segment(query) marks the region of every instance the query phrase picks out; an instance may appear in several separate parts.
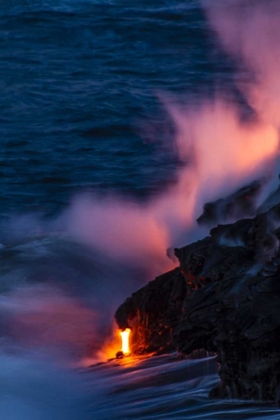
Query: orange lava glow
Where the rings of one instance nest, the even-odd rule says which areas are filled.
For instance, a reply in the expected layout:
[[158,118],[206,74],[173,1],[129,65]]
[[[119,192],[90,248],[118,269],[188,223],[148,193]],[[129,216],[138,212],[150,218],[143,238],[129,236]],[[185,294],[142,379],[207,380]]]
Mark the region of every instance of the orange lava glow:
[[123,350],[122,346],[121,333],[117,325],[114,323],[112,327],[112,331],[110,336],[108,336],[99,352],[87,360],[86,358],[84,361],[84,366],[87,366],[94,363],[99,362],[105,362],[112,359],[115,359],[116,355],[119,351],[122,351],[125,355],[130,354],[130,349],[127,354]]
[[130,351],[129,338],[131,330],[128,328],[127,327],[124,331],[120,332],[120,333],[122,340],[122,351],[124,355],[130,354]]

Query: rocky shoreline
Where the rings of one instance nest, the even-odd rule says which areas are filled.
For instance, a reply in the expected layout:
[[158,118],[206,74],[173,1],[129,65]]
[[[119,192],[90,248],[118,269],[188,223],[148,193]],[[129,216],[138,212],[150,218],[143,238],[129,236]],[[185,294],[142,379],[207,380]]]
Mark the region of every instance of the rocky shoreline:
[[209,237],[174,251],[180,265],[173,270],[158,277],[133,294],[119,307],[115,315],[119,328],[132,328],[132,352],[137,353],[154,352],[161,353],[176,349],[181,354],[189,355],[194,351],[203,349],[215,353],[221,382],[219,387],[211,391],[210,396],[215,397],[240,398],[263,400],[274,400],[280,405],[280,252],[279,248],[280,230],[280,204],[268,206],[267,210],[254,217],[243,219],[231,224],[219,225],[211,230]]

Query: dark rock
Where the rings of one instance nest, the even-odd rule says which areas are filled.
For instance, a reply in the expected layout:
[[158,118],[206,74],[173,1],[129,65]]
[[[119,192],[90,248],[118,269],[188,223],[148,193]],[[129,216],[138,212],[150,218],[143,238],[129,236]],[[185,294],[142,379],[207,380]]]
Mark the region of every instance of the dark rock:
[[151,352],[159,352],[174,349],[172,342],[172,334],[173,330],[177,324],[181,313],[182,306],[186,293],[186,285],[185,278],[182,276],[180,268],[176,269],[161,276],[160,276],[135,293],[122,305],[118,309],[115,315],[118,325],[121,329],[129,327],[132,331],[131,337],[132,345],[132,352],[136,353]]
[[256,208],[256,200],[259,194],[262,187],[262,182],[258,181],[240,189],[234,193],[224,199],[220,199],[215,202],[206,203],[204,206],[202,215],[197,219],[198,224],[205,225],[213,225],[213,223],[224,222],[229,219],[237,219],[241,217],[247,216],[253,216],[255,212]]
[[116,354],[116,358],[119,359],[120,359],[124,358],[124,354],[123,351],[118,351]]
[[227,387],[223,386],[223,385],[224,384],[220,383],[210,391],[209,396],[210,398],[214,399],[225,398],[229,397],[229,391]]
[[157,278],[135,293],[120,306],[116,313],[116,320],[120,328],[131,327],[133,334],[133,352],[165,352],[176,348],[179,353],[188,355],[200,349],[216,353],[221,385],[210,393],[212,397],[242,398],[280,401],[280,254],[279,245],[280,231],[277,227],[279,224],[280,208],[278,204],[265,213],[227,225],[219,225],[210,231],[210,235],[202,240],[173,251],[179,261],[179,267]]

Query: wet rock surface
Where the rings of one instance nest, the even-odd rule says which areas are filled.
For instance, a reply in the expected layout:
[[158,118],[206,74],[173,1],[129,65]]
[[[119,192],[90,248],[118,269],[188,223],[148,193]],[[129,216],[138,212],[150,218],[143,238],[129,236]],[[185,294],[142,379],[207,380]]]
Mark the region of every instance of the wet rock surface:
[[223,221],[223,222],[230,218],[233,219],[233,218],[237,219],[245,216],[249,217],[254,215],[256,208],[257,198],[262,188],[263,184],[265,184],[265,180],[260,181],[256,181],[247,186],[240,189],[234,193],[225,198],[220,199],[214,202],[209,202],[204,205],[203,212],[199,218],[197,219],[197,223],[203,225],[210,225],[216,222],[217,223]]
[[280,397],[280,252],[279,248],[280,230],[280,204],[253,218],[244,219],[228,225],[219,225],[210,231],[211,235],[197,242],[174,250],[180,264],[176,269],[157,278],[136,292],[119,307],[116,313],[116,320],[120,328],[132,327],[133,352],[165,352],[176,348],[182,354],[189,354],[196,350],[201,349],[216,353],[221,383],[219,387],[211,391],[210,396],[267,400],[275,400],[279,405]]

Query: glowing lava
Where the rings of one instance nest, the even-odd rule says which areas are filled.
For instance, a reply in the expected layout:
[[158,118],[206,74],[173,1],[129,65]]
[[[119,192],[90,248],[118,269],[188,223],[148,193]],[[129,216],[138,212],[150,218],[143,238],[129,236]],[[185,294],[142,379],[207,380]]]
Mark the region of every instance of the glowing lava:
[[128,328],[127,327],[124,331],[120,332],[120,333],[122,340],[122,351],[124,355],[126,355],[130,354],[130,351],[129,338],[131,330]]

